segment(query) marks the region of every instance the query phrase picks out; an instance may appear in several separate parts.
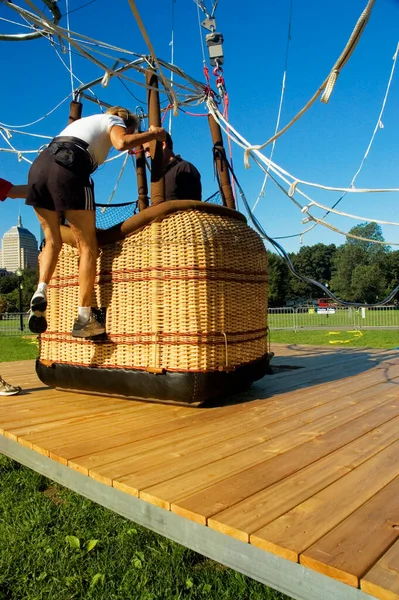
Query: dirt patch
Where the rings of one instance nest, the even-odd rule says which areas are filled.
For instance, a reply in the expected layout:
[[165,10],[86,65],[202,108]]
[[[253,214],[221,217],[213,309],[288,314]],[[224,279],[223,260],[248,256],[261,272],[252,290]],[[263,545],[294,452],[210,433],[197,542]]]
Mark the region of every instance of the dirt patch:
[[59,489],[55,486],[49,486],[42,492],[50,501],[57,505],[60,505],[65,504],[66,501],[62,498],[60,497],[59,493]]

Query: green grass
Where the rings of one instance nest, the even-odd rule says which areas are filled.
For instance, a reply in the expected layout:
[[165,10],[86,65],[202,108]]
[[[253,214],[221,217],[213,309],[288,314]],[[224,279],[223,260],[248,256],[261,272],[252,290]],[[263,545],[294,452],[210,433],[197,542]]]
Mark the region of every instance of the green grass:
[[167,600],[200,599],[283,600],[286,596],[145,529],[101,507],[0,455],[0,600],[70,600],[74,599],[117,600]]
[[337,346],[379,348],[385,348],[390,349],[399,347],[399,328],[396,330],[355,330],[347,328],[343,330],[335,331],[305,330],[296,332],[285,330],[271,330],[270,335],[271,346],[273,351],[273,343],[292,344],[304,345]]
[[390,327],[399,329],[399,310],[382,308],[378,309],[365,309],[363,312],[359,309],[351,308],[353,309],[339,309],[333,314],[319,314],[313,309],[303,312],[299,311],[295,312],[278,313],[270,312],[268,318],[269,328],[293,327],[304,328],[314,328],[318,327],[335,328],[374,327]]
[[26,336],[0,336],[0,362],[8,362],[21,360],[34,359],[38,356],[38,351],[37,336],[28,335]]

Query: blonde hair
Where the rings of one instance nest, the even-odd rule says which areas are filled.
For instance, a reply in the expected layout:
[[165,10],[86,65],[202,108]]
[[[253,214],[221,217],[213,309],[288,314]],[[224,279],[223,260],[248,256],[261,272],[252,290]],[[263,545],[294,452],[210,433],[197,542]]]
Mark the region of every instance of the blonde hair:
[[138,119],[136,115],[132,113],[127,109],[123,107],[119,106],[114,106],[106,109],[106,114],[114,115],[120,117],[124,122],[127,127],[134,127],[134,130],[137,130],[138,126]]

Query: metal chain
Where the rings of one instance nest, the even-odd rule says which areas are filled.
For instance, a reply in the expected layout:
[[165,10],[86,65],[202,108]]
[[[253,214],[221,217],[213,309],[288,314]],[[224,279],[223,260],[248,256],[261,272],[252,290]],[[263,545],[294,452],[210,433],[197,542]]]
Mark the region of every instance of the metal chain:
[[194,0],[194,1],[198,7],[202,10],[208,19],[213,19],[219,0],[214,0],[212,6],[212,11],[209,13],[203,1],[204,0]]

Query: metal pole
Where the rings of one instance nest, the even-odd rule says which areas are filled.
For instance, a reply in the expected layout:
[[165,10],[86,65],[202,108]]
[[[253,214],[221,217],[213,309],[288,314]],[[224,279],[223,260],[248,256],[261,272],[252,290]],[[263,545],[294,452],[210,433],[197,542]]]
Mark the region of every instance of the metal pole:
[[148,192],[148,188],[146,172],[146,165],[144,153],[143,146],[136,147],[136,169],[138,192],[138,205],[139,211],[141,211],[148,207],[149,203]]
[[24,329],[23,316],[22,295],[22,277],[18,275],[18,284],[19,298],[19,302],[20,322],[20,327],[21,333]]
[[223,204],[228,207],[234,209],[236,208],[235,201],[231,185],[227,159],[224,147],[221,129],[219,125],[211,114],[208,115],[208,120],[212,138],[216,167],[218,171],[221,185],[221,189]]
[[[151,154],[151,204],[155,205],[165,201],[164,168],[164,163],[162,142],[157,141],[150,144]],[[157,75],[153,69],[146,69],[146,85],[156,89],[147,88],[148,110],[148,116],[149,126],[161,127],[161,117]]]
[[70,106],[70,111],[68,121],[68,125],[81,118],[82,116],[82,103],[77,101],[71,101]]

